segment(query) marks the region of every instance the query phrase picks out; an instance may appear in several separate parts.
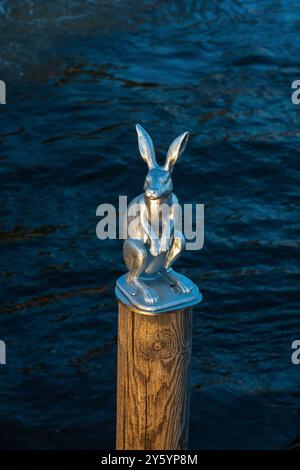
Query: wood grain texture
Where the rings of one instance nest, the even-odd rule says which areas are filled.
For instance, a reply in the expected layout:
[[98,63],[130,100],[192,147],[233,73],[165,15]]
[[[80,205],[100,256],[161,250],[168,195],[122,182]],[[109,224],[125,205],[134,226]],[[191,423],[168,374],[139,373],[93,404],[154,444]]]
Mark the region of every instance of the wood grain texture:
[[147,450],[174,450],[187,449],[188,441],[190,383],[190,374],[192,331],[192,307],[174,312],[157,315],[146,315],[134,312],[119,302],[118,341],[117,427],[117,449],[134,450],[142,449]]

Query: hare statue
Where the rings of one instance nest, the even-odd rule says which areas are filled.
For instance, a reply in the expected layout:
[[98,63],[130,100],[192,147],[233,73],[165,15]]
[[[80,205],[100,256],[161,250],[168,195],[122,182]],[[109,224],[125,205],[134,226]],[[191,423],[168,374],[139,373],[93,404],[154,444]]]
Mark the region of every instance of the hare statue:
[[[173,263],[180,255],[185,247],[185,239],[182,233],[176,229],[175,218],[175,209],[178,202],[173,190],[171,173],[177,160],[185,149],[189,136],[188,131],[182,134],[174,140],[168,151],[165,163],[162,167],[156,161],[154,147],[150,136],[140,125],[136,125],[138,138],[139,150],[148,167],[148,172],[144,185],[144,193],[136,197],[129,205],[127,222],[128,232],[128,238],[124,241],[123,250],[123,256],[128,272],[126,276],[127,285],[131,287],[131,296],[140,295],[146,304],[156,305],[159,299],[157,291],[149,286],[149,281],[154,279],[162,281],[166,279],[168,288],[184,296],[192,291],[193,282],[186,282],[187,278],[176,273],[172,268]],[[132,216],[130,212],[134,205],[138,210]],[[163,206],[168,209],[166,217],[162,210]],[[155,217],[157,222],[155,228],[152,223]]]

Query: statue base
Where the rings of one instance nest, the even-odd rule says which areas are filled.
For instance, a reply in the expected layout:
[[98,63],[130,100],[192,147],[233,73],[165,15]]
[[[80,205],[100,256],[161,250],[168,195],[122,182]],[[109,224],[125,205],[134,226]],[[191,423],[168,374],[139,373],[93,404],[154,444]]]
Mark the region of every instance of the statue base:
[[149,304],[145,300],[141,292],[129,283],[127,281],[127,274],[125,274],[119,278],[116,284],[115,294],[119,301],[137,311],[151,314],[160,313],[182,309],[195,305],[202,301],[202,295],[197,287],[190,279],[183,275],[175,272],[172,273],[189,289],[187,293],[182,292],[172,284],[169,280],[162,276],[158,276],[154,278],[145,279],[141,278],[147,285],[150,289],[154,290],[159,299],[154,303]]

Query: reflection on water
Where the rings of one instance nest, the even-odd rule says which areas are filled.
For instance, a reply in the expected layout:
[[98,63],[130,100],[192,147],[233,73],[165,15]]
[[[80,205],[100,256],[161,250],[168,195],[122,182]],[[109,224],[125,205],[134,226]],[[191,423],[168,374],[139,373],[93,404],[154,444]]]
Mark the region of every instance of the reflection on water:
[[299,77],[299,32],[300,8],[297,1],[176,1],[171,3],[156,1],[69,1],[0,0],[0,78],[7,81],[7,105],[0,107],[1,204],[0,209],[1,279],[0,338],[7,343],[7,366],[1,367],[0,410],[1,447],[50,448],[105,448],[114,446],[116,355],[116,309],[113,292],[114,280],[124,271],[120,241],[99,241],[95,234],[97,206],[103,202],[116,202],[122,187],[130,198],[141,192],[146,167],[138,155],[134,124],[139,121],[155,138],[158,155],[162,157],[172,139],[187,128],[193,134],[188,148],[174,171],[175,192],[181,201],[205,203],[205,246],[198,254],[185,253],[177,267],[201,286],[205,300],[196,312],[194,323],[191,434],[191,448],[283,448],[300,436],[299,401],[300,370],[291,364],[291,342],[299,337],[299,223],[297,204],[299,197],[299,109],[290,102],[290,83]]

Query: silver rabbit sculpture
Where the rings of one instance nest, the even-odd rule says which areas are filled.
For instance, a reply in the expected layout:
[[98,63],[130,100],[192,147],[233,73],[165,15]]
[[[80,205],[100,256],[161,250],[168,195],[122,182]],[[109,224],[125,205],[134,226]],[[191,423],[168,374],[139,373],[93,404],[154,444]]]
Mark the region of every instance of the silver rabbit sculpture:
[[[188,131],[182,134],[174,140],[168,151],[165,163],[162,167],[156,161],[153,143],[149,135],[140,125],[136,125],[140,153],[148,166],[148,172],[144,185],[144,193],[136,197],[128,207],[128,214],[133,204],[138,205],[139,211],[133,231],[131,229],[130,237],[125,240],[123,247],[123,255],[125,263],[129,271],[126,276],[126,280],[131,289],[131,295],[135,296],[139,293],[147,304],[155,304],[159,301],[157,292],[149,287],[147,280],[161,277],[168,282],[169,287],[185,295],[191,291],[191,286],[183,281],[183,277],[178,275],[172,268],[173,263],[180,255],[185,247],[185,237],[174,226],[174,209],[178,202],[177,198],[173,193],[173,187],[171,175],[175,163],[186,147],[189,136]],[[169,206],[169,220],[164,220],[159,214],[163,204]],[[152,216],[160,217],[158,233],[151,225]],[[127,222],[129,227],[133,217],[129,215]],[[168,231],[164,232],[165,225],[168,224]]]

